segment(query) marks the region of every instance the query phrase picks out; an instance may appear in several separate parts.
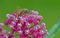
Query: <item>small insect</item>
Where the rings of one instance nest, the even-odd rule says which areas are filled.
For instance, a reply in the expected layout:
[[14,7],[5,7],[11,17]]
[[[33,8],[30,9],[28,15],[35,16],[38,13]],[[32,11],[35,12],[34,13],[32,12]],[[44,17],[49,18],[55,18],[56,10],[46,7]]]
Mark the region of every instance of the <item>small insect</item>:
[[22,15],[26,15],[28,13],[28,9],[22,9],[22,10],[17,12],[17,17],[21,16]]

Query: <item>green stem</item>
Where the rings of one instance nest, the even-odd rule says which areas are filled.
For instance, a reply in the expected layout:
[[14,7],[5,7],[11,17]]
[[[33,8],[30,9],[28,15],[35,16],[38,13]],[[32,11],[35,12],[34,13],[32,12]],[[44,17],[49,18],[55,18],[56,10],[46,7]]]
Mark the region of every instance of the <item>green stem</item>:
[[44,37],[47,38],[51,38],[51,36],[55,34],[60,27],[60,18],[58,21],[52,28],[49,32],[48,36]]

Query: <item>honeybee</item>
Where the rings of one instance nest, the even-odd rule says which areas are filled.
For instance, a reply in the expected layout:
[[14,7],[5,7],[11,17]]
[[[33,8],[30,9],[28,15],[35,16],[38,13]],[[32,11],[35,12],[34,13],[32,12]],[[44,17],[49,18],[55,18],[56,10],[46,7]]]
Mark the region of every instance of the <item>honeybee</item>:
[[24,15],[26,15],[28,13],[28,9],[22,9],[22,10],[17,12],[17,17]]

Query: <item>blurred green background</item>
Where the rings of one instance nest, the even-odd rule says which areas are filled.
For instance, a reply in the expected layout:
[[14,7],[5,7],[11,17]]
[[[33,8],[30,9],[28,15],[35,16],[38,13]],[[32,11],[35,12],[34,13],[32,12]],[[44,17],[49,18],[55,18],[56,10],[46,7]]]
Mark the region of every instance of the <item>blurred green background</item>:
[[[12,13],[16,10],[26,8],[30,10],[34,10],[39,11],[39,14],[43,16],[43,20],[46,24],[48,32],[49,31],[53,25],[57,22],[60,16],[60,0],[0,0],[0,22],[4,22],[6,19],[6,14],[9,13],[11,14]],[[51,38],[59,38],[60,36],[60,29],[58,29],[57,33]]]

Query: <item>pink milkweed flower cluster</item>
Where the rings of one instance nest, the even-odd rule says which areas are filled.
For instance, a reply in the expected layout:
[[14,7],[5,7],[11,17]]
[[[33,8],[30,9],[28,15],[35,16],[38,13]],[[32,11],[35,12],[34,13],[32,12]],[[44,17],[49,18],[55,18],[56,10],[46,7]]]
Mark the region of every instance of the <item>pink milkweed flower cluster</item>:
[[6,17],[8,18],[5,22],[4,24],[9,26],[11,30],[11,32],[7,32],[7,35],[6,32],[7,31],[3,30],[2,29],[3,24],[1,22],[0,25],[0,38],[15,38],[14,33],[15,32],[17,32],[19,36],[19,38],[45,38],[43,37],[49,33],[47,32],[45,23],[42,23],[40,26],[39,24],[42,19],[42,16],[39,16],[38,12],[33,10],[30,11],[30,12],[25,15],[24,14],[22,15],[17,18],[17,12],[15,12],[12,14],[7,14]]

